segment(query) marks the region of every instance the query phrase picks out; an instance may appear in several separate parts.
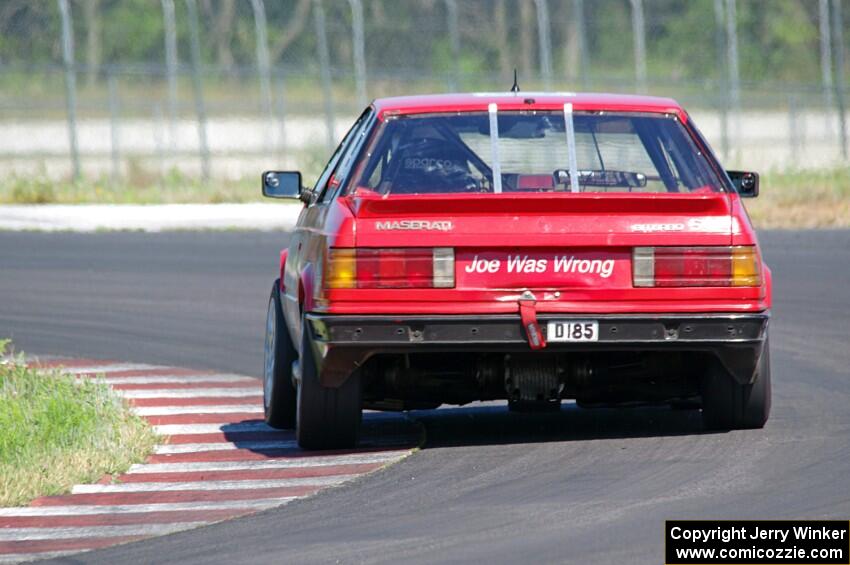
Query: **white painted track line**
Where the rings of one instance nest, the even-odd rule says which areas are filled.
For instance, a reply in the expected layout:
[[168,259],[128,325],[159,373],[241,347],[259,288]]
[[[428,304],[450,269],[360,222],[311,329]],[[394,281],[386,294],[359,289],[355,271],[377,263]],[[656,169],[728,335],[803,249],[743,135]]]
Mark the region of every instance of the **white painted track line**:
[[62,372],[73,374],[85,374],[87,373],[94,374],[127,371],[155,370],[167,369],[169,367],[137,363],[121,363],[119,364],[95,365],[80,367],[61,368]]
[[40,540],[115,537],[150,535],[161,535],[204,525],[207,522],[179,522],[167,524],[142,524],[113,526],[79,527],[33,528],[0,528],[0,541],[29,541]]
[[[291,449],[297,448],[296,440],[286,440],[225,441],[200,443],[166,444],[155,446],[154,454],[161,455],[166,455],[209,452],[216,451],[248,450],[255,451]],[[399,440],[393,438],[381,439],[377,438],[368,443],[372,447],[390,447],[399,445]]]
[[0,554],[0,564],[26,562],[40,560],[53,559],[74,554],[84,550],[64,550],[64,551],[28,553]]
[[187,424],[166,424],[153,426],[154,431],[160,435],[174,435],[223,433],[258,432],[282,432],[262,422],[241,422],[239,423]]
[[[99,230],[139,230],[147,232],[181,229],[195,230],[202,229],[222,230],[231,228],[257,230],[289,230],[294,227],[301,209],[300,205],[257,202],[245,203],[193,204],[73,204],[69,205],[53,204],[32,204],[4,205],[0,225],[3,230],[23,230],[93,232]],[[5,123],[4,137],[10,137],[9,128]],[[230,125],[221,124],[226,128]]]
[[262,388],[258,386],[251,388],[205,388],[183,389],[163,389],[141,390],[115,390],[116,393],[126,398],[131,399],[170,398],[224,397],[252,397],[262,393]]
[[177,482],[101,484],[77,485],[72,489],[72,494],[111,493],[180,491],[209,491],[266,489],[273,488],[313,486],[317,487],[335,485],[355,478],[360,475],[341,475],[280,479],[217,481],[199,481]]
[[293,468],[304,468],[353,464],[384,463],[403,458],[411,452],[410,450],[400,450],[396,451],[362,454],[308,457],[247,461],[234,461],[139,464],[132,465],[127,474],[139,474],[177,472],[223,471],[238,470],[259,470]]
[[200,374],[196,375],[163,375],[120,377],[117,376],[113,377],[106,376],[103,380],[109,384],[191,384],[200,382],[217,383],[244,383],[248,385],[252,383],[256,383],[261,386],[258,380],[252,377],[240,375],[226,374]]
[[67,516],[164,512],[234,510],[256,510],[269,508],[285,504],[299,497],[291,496],[263,499],[256,499],[229,501],[201,502],[139,504],[114,505],[86,505],[44,506],[5,508],[0,508],[0,517],[24,517]]
[[245,449],[254,451],[267,450],[293,449],[297,447],[296,441],[294,440],[278,440],[233,442],[194,443],[182,444],[172,444],[160,445],[156,447],[154,453],[158,455],[195,453],[215,451],[228,451],[240,449]]
[[256,413],[262,418],[262,406],[255,404],[232,404],[230,405],[210,405],[206,406],[202,405],[174,406],[151,406],[135,407],[134,412],[141,416],[161,416],[185,414],[215,414],[238,413]]

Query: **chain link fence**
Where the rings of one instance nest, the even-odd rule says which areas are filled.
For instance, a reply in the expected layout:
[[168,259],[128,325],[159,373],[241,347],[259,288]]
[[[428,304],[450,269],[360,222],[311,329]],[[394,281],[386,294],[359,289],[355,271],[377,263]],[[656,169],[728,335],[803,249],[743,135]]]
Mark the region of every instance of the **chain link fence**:
[[128,175],[155,180],[177,172],[202,178],[239,179],[267,168],[297,167],[313,174],[356,115],[373,97],[431,92],[509,90],[516,68],[522,90],[635,92],[674,97],[683,103],[728,165],[775,170],[844,166],[847,154],[844,37],[848,19],[839,0],[1,0],[0,15],[0,170],[4,175],[122,179]]

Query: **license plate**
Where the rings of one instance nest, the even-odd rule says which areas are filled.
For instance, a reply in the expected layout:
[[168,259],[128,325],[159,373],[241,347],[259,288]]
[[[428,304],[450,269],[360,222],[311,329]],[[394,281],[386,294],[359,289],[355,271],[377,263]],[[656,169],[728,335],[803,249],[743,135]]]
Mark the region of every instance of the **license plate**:
[[583,320],[577,320],[573,321],[552,321],[548,322],[546,339],[551,342],[591,342],[598,341],[599,332],[597,321]]

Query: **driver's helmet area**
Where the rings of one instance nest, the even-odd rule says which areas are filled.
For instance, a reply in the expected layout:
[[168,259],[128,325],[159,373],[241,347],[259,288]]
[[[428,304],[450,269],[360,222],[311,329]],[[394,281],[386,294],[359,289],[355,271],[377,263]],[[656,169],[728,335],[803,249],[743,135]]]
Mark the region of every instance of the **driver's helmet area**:
[[468,163],[460,151],[443,139],[432,137],[420,137],[407,140],[399,146],[396,155],[396,169],[390,181],[393,193],[451,192],[468,190],[474,187],[474,181],[471,177]]
[[385,134],[372,157],[371,165],[367,167],[364,176],[365,182],[361,181],[360,186],[376,189],[382,193],[406,194],[459,192],[474,190],[478,183],[471,171],[469,160],[462,145],[455,139],[446,138],[446,133],[429,120],[398,120],[388,124]]

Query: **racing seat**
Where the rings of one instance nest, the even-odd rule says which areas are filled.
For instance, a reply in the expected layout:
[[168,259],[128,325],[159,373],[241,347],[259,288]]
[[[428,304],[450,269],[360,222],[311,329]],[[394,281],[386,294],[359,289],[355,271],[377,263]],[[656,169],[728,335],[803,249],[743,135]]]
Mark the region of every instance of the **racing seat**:
[[427,138],[413,141],[399,148],[396,158],[396,165],[393,176],[388,179],[391,185],[390,192],[400,194],[460,192],[474,190],[477,185],[476,179],[470,172],[468,161],[446,141],[439,139]]

